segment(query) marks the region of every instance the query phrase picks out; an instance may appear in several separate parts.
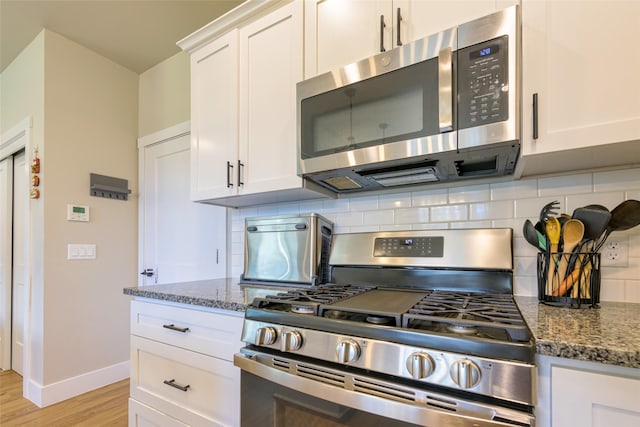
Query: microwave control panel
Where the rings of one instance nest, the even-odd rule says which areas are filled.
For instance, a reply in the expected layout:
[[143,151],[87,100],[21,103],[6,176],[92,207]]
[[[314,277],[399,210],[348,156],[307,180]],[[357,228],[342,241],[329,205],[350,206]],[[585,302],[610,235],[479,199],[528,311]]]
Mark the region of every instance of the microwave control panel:
[[507,120],[509,115],[508,106],[509,79],[508,72],[508,36],[502,37],[461,49],[457,52],[459,101],[458,110],[458,124],[460,129],[479,126]]

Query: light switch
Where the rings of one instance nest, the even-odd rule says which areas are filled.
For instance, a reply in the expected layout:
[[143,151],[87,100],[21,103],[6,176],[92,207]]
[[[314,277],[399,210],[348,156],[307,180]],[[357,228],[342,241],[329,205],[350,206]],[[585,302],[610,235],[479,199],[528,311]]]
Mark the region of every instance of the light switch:
[[87,259],[96,259],[96,244],[68,244],[68,260]]

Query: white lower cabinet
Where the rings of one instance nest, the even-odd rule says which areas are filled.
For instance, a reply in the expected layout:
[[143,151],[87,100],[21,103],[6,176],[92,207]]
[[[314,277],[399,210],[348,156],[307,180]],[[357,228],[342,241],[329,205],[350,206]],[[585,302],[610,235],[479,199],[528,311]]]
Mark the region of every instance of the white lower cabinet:
[[240,337],[243,317],[133,300],[131,307],[131,372],[129,426],[163,425],[178,426],[238,426],[240,415],[240,370],[233,365],[232,356],[241,346]]
[[635,427],[640,425],[640,369],[636,369],[591,362],[587,362],[561,358],[538,356],[537,361],[539,372],[538,391],[538,404],[536,408],[537,427],[566,427],[581,426],[604,427]]

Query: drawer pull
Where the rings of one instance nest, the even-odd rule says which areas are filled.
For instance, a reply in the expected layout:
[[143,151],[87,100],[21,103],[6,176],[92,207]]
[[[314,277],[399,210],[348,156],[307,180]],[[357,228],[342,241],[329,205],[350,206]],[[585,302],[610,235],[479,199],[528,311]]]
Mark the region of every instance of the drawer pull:
[[189,328],[187,327],[183,328],[177,327],[173,324],[167,324],[163,325],[163,329],[164,328],[180,332],[185,333],[189,331]]
[[178,384],[175,383],[175,379],[171,379],[173,380],[164,380],[163,383],[170,386],[185,392],[190,388],[190,385],[182,386]]

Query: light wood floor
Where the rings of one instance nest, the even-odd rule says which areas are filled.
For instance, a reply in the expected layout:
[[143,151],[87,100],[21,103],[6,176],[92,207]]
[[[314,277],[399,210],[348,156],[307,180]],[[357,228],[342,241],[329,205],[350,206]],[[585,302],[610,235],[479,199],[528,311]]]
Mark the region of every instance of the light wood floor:
[[0,371],[0,426],[4,427],[15,426],[45,426],[49,427],[84,426],[90,427],[107,426],[127,426],[129,386],[129,380],[124,380],[110,385],[44,408],[39,408],[28,400],[22,397],[22,377],[13,371]]

